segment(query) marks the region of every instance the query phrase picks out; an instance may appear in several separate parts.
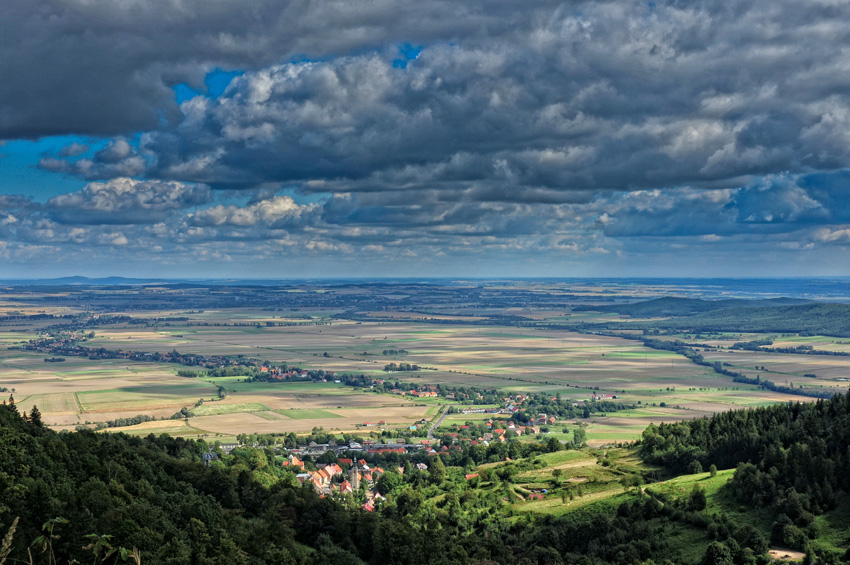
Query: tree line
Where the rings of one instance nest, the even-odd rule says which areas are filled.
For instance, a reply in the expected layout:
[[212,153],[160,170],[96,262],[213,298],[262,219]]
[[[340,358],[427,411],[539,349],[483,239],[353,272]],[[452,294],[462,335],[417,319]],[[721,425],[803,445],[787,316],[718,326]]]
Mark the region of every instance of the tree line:
[[694,472],[715,464],[718,468],[736,468],[734,476],[725,488],[740,502],[769,509],[773,516],[771,542],[804,550],[810,540],[818,536],[816,516],[834,508],[842,493],[850,492],[850,400],[847,395],[837,395],[832,398],[809,403],[793,403],[722,413],[712,417],[671,424],[651,425],[643,432],[639,454],[648,462],[662,465],[673,473]]

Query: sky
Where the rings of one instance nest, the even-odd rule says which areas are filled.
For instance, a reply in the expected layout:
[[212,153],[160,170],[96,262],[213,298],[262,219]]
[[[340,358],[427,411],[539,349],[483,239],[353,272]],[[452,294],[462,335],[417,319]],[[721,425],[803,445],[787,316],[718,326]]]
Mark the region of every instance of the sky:
[[5,3],[0,21],[0,230],[0,278],[91,276],[296,278],[300,277],[779,276],[850,276],[850,4],[839,0],[547,1],[463,0],[31,0]]

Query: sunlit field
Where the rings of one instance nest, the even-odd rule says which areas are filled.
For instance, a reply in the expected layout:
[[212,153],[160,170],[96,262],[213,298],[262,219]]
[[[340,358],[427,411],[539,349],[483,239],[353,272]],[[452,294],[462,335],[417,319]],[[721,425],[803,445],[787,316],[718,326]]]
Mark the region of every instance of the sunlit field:
[[[636,340],[574,332],[575,324],[630,320],[619,315],[548,307],[523,306],[499,308],[436,302],[422,310],[366,310],[346,319],[341,308],[303,307],[267,309],[244,307],[179,309],[182,292],[163,286],[118,291],[97,291],[91,295],[107,305],[111,313],[133,319],[84,328],[95,333],[84,345],[111,350],[233,356],[330,372],[360,374],[390,381],[400,380],[417,385],[471,386],[504,392],[560,394],[580,405],[597,393],[637,408],[595,415],[583,420],[591,446],[635,441],[647,424],[701,417],[728,409],[810,399],[737,383],[676,353],[648,348]],[[403,427],[432,414],[443,400],[422,400],[360,392],[336,383],[249,383],[244,377],[190,378],[176,376],[182,365],[69,357],[62,363],[45,363],[44,355],[12,349],[52,323],[50,319],[36,322],[6,321],[0,329],[0,386],[12,389],[23,410],[38,405],[47,424],[64,430],[141,415],[167,419],[185,409],[189,418],[142,423],[128,428],[108,428],[136,433],[165,429],[180,435],[222,437],[251,432],[310,432],[315,426],[337,431],[356,431],[363,422],[385,420],[388,427]],[[727,333],[706,335],[686,334],[658,337],[723,347],[702,353],[708,360],[725,362],[732,370],[773,380],[776,384],[835,389],[846,389],[850,357],[777,354],[728,350],[731,343],[761,338],[759,334]],[[26,294],[0,297],[0,313],[73,314],[72,297],[57,292],[42,304],[28,304]],[[807,345],[827,351],[850,352],[850,339],[774,335],[775,347]],[[625,300],[631,291],[650,296],[654,289],[624,285],[605,295],[607,300]],[[321,294],[320,288],[272,291],[294,300]],[[528,327],[483,323],[493,316],[511,316],[529,321]],[[571,298],[590,299],[600,290],[580,285],[568,291]],[[385,372],[387,363],[418,364],[418,371]],[[347,287],[331,291],[341,296],[368,297],[363,288]],[[523,290],[546,298],[546,288],[530,283]],[[462,415],[452,415],[443,426],[463,422]],[[400,300],[411,296],[400,291],[385,296]],[[553,324],[567,329],[533,326]],[[128,307],[144,303],[145,310]]]

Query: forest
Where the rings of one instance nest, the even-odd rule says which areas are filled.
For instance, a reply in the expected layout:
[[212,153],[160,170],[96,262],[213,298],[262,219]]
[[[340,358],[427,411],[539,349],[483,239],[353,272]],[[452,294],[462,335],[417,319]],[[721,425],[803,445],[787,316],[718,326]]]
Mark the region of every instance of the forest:
[[[111,547],[110,562],[137,555],[142,563],[381,563],[577,563],[679,563],[665,541],[671,531],[686,529],[708,531],[715,541],[706,547],[703,563],[766,563],[767,535],[727,517],[705,512],[705,497],[697,490],[677,499],[655,492],[651,484],[610,513],[602,512],[578,520],[552,516],[514,516],[504,509],[507,490],[470,486],[461,474],[476,462],[445,458],[430,472],[387,473],[395,477],[384,490],[391,495],[377,513],[364,512],[345,498],[320,498],[309,488],[301,487],[268,449],[244,447],[206,467],[201,456],[211,448],[206,443],[153,435],[144,438],[90,432],[56,433],[41,426],[36,413],[25,417],[14,404],[0,404],[0,527],[6,535],[8,562],[28,561],[28,550],[36,562],[100,562]],[[719,414],[711,418],[648,427],[640,443],[641,457],[674,475],[710,467],[737,469],[726,490],[754,509],[766,507],[775,514],[769,541],[803,549],[816,533],[815,518],[843,500],[850,478],[850,400],[844,395],[810,404],[791,404]],[[850,555],[822,555],[811,559],[834,564]],[[495,472],[489,480],[501,485]]]
[[[769,508],[774,520],[771,529],[771,542],[803,550],[808,540],[818,536],[815,517],[835,508],[846,496],[850,486],[850,402],[847,395],[837,395],[833,398],[812,403],[796,403],[722,413],[710,418],[672,424],[651,425],[643,433],[641,453],[646,461],[659,464],[674,473],[697,472],[710,465],[720,468],[736,468],[734,477],[727,487],[735,498],[754,507]],[[850,558],[850,550],[843,558]]]

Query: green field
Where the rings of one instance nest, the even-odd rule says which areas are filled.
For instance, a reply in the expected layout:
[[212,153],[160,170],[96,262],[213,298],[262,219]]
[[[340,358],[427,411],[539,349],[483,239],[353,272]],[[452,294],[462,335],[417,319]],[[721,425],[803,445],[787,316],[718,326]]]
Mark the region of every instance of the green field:
[[205,397],[209,398],[215,390],[210,387],[199,384],[161,386],[153,385],[139,385],[113,389],[79,392],[78,396],[84,410],[91,410],[134,407],[143,407],[153,405],[183,403]]
[[190,409],[190,413],[195,416],[206,416],[224,414],[231,414],[245,412],[256,412],[270,410],[265,406],[258,403],[231,403],[227,404],[212,402]]

